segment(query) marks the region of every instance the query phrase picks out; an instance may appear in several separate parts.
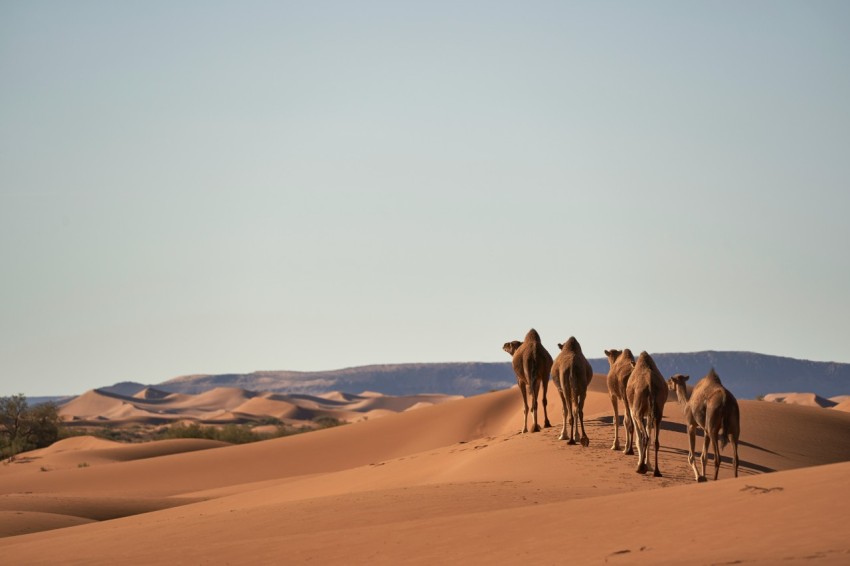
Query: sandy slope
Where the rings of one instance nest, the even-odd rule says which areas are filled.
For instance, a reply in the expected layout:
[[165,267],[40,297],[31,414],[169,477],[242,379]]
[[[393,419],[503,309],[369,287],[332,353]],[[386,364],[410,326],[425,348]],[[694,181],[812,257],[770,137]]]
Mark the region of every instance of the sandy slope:
[[[521,421],[519,394],[514,388],[312,433],[245,445],[169,454],[169,445],[116,446],[93,440],[79,440],[72,450],[48,449],[0,469],[0,535],[0,554],[11,563],[43,564],[288,563],[516,563],[529,560],[545,563],[796,563],[815,557],[822,563],[850,562],[850,530],[846,481],[850,468],[850,413],[800,406],[742,400],[741,477],[733,479],[727,462],[721,470],[721,481],[695,484],[685,459],[686,438],[678,405],[666,405],[660,464],[664,478],[634,474],[635,459],[611,451],[611,410],[602,379],[595,379],[585,412],[591,446],[585,449],[558,441],[556,427],[537,434],[517,435]],[[561,424],[560,404],[552,389],[549,405],[553,424]],[[91,464],[76,468],[69,453]],[[103,456],[118,450],[126,451],[123,458]],[[131,459],[128,454],[147,450],[147,456]],[[350,402],[342,395],[324,401]]]

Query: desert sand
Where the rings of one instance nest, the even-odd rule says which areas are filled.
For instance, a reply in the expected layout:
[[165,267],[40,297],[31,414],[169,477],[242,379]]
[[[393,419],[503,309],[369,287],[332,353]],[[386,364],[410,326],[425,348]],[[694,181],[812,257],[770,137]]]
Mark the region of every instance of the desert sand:
[[[572,446],[557,440],[562,414],[558,400],[548,404],[553,427],[536,434],[517,434],[522,425],[521,400],[516,388],[435,404],[306,434],[235,446],[203,440],[177,440],[127,445],[86,437],[67,439],[0,467],[0,554],[6,563],[37,564],[455,563],[700,564],[850,563],[850,490],[850,413],[792,404],[741,401],[740,477],[733,478],[726,448],[718,482],[695,483],[686,460],[687,440],[680,407],[672,399],[665,408],[659,465],[664,478],[635,474],[636,458],[610,450],[613,432],[604,376],[595,376],[584,411],[590,447]],[[245,403],[290,402],[256,396],[228,409],[233,414]],[[323,401],[351,402],[343,394]],[[115,416],[137,418],[127,408]],[[553,387],[548,399],[558,399]]]

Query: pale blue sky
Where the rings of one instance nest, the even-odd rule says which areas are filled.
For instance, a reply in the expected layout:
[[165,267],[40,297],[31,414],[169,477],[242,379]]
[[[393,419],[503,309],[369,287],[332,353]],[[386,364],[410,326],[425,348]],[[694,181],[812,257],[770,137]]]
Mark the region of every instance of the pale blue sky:
[[126,380],[154,383],[182,374],[284,369],[319,370],[375,363],[508,360],[500,345],[535,326],[549,348],[575,334],[591,358],[614,346],[650,351],[747,350],[816,360],[849,362],[847,325],[850,314],[850,4],[843,2],[15,2],[1,1],[0,23],[0,394],[66,394]]

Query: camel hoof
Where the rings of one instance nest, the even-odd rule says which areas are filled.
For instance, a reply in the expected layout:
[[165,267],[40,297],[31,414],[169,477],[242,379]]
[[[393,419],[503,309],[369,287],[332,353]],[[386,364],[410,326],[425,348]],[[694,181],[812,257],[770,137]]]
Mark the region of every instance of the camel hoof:
[[624,455],[634,455],[634,453],[633,449],[630,448],[624,451]]
[[532,428],[531,431],[533,433],[540,432],[541,430],[540,426],[535,424]]
[[699,483],[703,483],[708,481],[706,477],[704,476],[698,476],[697,481]]
[[544,428],[550,428],[552,427],[551,423],[547,420],[544,424]]
[[614,444],[613,446],[612,444],[611,450],[615,451],[619,451],[620,450],[620,446],[618,444]]
[[581,445],[584,447],[588,447],[589,445],[589,438],[587,437],[583,437],[581,440]]
[[640,464],[636,470],[637,473],[641,474],[645,474],[647,471],[647,466],[644,464]]
[[655,477],[663,477],[661,473],[658,469],[655,469],[653,475]]
[[574,439],[570,437],[567,443],[569,445],[575,445],[576,443]]

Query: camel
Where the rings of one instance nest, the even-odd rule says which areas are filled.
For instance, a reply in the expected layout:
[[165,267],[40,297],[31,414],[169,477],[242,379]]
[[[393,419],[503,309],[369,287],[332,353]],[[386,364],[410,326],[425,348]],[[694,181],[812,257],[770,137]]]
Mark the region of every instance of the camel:
[[611,366],[607,378],[607,386],[614,413],[613,421],[614,431],[614,441],[611,450],[620,450],[619,437],[619,426],[618,403],[622,401],[624,408],[623,423],[626,434],[626,443],[623,454],[634,455],[633,446],[634,428],[630,411],[626,398],[626,389],[628,381],[635,363],[635,359],[630,349],[626,348],[622,351],[614,349],[604,351]]
[[529,409],[528,396],[530,392],[533,421],[531,432],[539,432],[541,429],[538,423],[537,402],[540,389],[542,384],[542,401],[544,416],[544,426],[548,428],[552,426],[548,418],[547,407],[547,392],[550,372],[552,365],[552,357],[542,345],[539,334],[533,328],[528,331],[523,342],[520,343],[516,341],[505,343],[503,349],[512,355],[512,363],[523,400],[524,410],[524,425],[521,433],[528,433],[528,415]]
[[[589,444],[589,440],[586,434],[583,422],[583,409],[587,391],[587,386],[593,375],[591,366],[583,354],[579,343],[574,337],[570,337],[564,344],[558,344],[560,352],[556,358],[552,367],[552,376],[558,386],[563,408],[563,415],[564,419],[562,431],[559,440],[568,439],[568,444],[576,444],[580,426],[581,430],[580,444],[586,448]],[[567,421],[569,417],[570,432],[567,436]]]
[[634,426],[638,434],[638,458],[639,462],[636,473],[645,473],[647,469],[650,435],[654,429],[654,469],[653,476],[662,477],[658,464],[659,434],[664,408],[668,395],[668,388],[662,375],[650,355],[644,351],[639,356],[627,384],[626,395]]
[[[692,468],[698,482],[706,482],[706,463],[709,440],[714,450],[714,481],[718,479],[720,464],[720,452],[730,439],[733,447],[733,462],[734,476],[738,478],[738,442],[740,430],[740,415],[737,400],[722,384],[714,368],[694,386],[692,393],[688,394],[686,383],[690,376],[678,374],[671,377],[667,382],[670,390],[676,392],[678,400],[682,407],[688,429],[689,443],[688,461]],[[702,475],[698,473],[694,457],[695,439],[697,427],[703,430],[703,446],[701,457]]]

